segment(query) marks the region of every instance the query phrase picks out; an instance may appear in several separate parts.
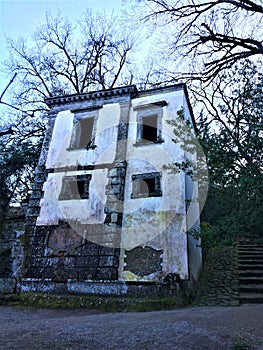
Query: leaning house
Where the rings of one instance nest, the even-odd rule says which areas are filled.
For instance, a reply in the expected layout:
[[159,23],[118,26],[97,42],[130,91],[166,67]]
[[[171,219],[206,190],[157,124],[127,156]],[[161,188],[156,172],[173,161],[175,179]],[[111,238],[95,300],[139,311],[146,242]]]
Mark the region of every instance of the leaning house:
[[[200,243],[189,232],[190,228],[199,226],[199,208],[196,199],[198,184],[183,172],[177,172],[169,170],[169,164],[186,160],[189,156],[179,142],[174,142],[173,127],[168,122],[177,118],[177,112],[183,108],[185,121],[194,128],[194,120],[185,85],[179,84],[172,86],[139,92],[134,85],[93,92],[48,98],[46,102],[49,107],[48,126],[39,162],[35,172],[35,179],[26,221],[26,244],[23,274],[17,288],[22,291],[33,291],[114,295],[170,293],[180,287],[180,283],[197,280],[202,263]],[[188,138],[182,131],[182,139]]]

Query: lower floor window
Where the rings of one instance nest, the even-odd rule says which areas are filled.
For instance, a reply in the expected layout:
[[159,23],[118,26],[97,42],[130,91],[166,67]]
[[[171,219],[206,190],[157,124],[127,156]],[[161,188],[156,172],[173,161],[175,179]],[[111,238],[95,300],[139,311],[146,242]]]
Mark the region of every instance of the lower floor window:
[[89,197],[89,184],[91,179],[91,175],[78,175],[76,176],[67,176],[62,179],[62,185],[61,192],[59,196],[59,200],[81,199],[88,199]]
[[161,173],[157,172],[151,172],[153,173],[149,173],[132,175],[132,193],[131,198],[136,198],[153,197],[157,197],[162,195],[161,186]]

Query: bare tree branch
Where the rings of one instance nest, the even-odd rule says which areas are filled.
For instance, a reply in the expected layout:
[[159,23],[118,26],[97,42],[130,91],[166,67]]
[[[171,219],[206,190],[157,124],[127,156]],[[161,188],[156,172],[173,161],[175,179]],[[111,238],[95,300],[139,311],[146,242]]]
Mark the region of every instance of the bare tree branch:
[[[149,12],[144,18],[144,20],[152,20],[158,21],[162,19],[162,27],[167,22],[171,27],[174,39],[173,44],[173,51],[179,50],[182,56],[187,57],[191,56],[195,60],[199,59],[200,63],[200,72],[190,72],[193,74],[188,74],[189,78],[194,78],[202,79],[209,82],[223,70],[228,68],[235,63],[242,59],[258,55],[263,55],[263,43],[262,39],[263,31],[263,10],[262,1],[236,0],[224,0],[220,1],[214,0],[209,1],[199,0],[145,0],[145,4],[148,5]],[[205,66],[202,70],[202,62]]]
[[15,73],[9,82],[6,87],[3,91],[0,97],[0,103],[2,103],[2,99],[4,95],[8,89],[10,85],[14,82],[14,80],[17,75],[17,73]]

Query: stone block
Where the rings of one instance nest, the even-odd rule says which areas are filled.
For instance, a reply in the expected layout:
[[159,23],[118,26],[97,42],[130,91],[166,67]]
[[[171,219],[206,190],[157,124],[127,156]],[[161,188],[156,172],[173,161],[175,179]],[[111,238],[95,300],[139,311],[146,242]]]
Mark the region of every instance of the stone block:
[[38,172],[35,174],[35,182],[43,182],[41,183],[45,182],[47,176],[46,173]]
[[40,206],[40,202],[41,196],[40,198],[36,198],[32,199],[31,197],[30,201],[30,205],[29,203],[30,208],[34,207],[38,207]]
[[43,193],[42,189],[38,190],[33,191],[33,192],[31,196],[31,200],[36,199],[41,199],[43,197],[44,191]]
[[35,182],[32,187],[33,191],[37,190],[39,190],[37,191],[42,190],[43,186],[43,182]]
[[108,195],[107,198],[107,202],[110,203],[115,203],[116,202],[117,196],[115,195]]
[[125,181],[124,178],[125,177],[116,176],[118,177],[112,177],[110,181],[111,185],[123,185]]
[[101,256],[99,260],[99,266],[102,267],[118,267],[119,261],[118,257],[114,256]]
[[70,268],[66,267],[65,270],[65,272],[61,275],[57,274],[56,277],[60,277],[58,278],[64,280],[70,279],[72,279],[76,280],[77,278],[78,273],[78,269],[74,268]]
[[0,294],[10,294],[15,292],[16,286],[16,280],[13,278],[0,278]]
[[38,216],[40,211],[40,207],[30,207],[28,210],[28,211],[27,215],[36,217]]
[[97,267],[99,264],[99,260],[98,256],[91,256],[89,257],[76,257],[75,260],[75,266],[78,267]]
[[57,258],[43,257],[45,258],[40,257],[42,258],[36,258],[32,259],[31,267],[32,266],[33,267],[42,267],[40,268],[55,266],[53,265],[57,263]]
[[56,288],[55,289],[55,284],[49,280],[43,281],[36,279],[31,278],[27,278],[22,280],[18,283],[18,291],[25,292],[31,292],[54,293],[55,291],[58,292]]
[[108,173],[108,175],[109,177],[113,177],[118,176],[118,172],[116,168],[112,168],[114,169],[110,169]]
[[99,252],[99,254],[103,256],[104,255],[112,256],[116,255],[119,256],[119,249],[113,248],[102,246],[101,245]]
[[111,222],[113,223],[117,223],[118,221],[118,213],[112,213],[111,216]]
[[111,186],[113,187],[107,185],[106,187],[109,188],[106,191],[106,195],[114,195],[121,194],[123,191],[123,186],[121,185],[117,185]]
[[95,244],[87,244],[82,247],[82,256],[94,256],[99,254],[99,246]]
[[47,278],[53,278],[54,274],[54,268],[52,267],[38,268],[40,267],[33,268],[35,267],[30,267],[27,273],[27,277],[32,278],[40,279]]
[[27,216],[25,220],[25,226],[31,226],[35,225],[37,217],[38,216]]
[[31,256],[33,256],[35,258],[39,258],[44,256],[44,248],[43,246],[33,245],[32,244],[31,252]]
[[67,288],[69,293],[79,294],[94,295],[125,295],[127,292],[127,287],[125,284],[116,282],[108,283],[102,282],[104,283],[98,282],[81,282],[69,281],[67,284]]
[[97,271],[97,279],[100,280],[104,280],[108,281],[113,280],[117,280],[118,278],[118,269],[114,268],[107,268],[103,267],[105,268],[98,268]]
[[123,204],[121,196],[114,196],[115,200],[113,202],[112,200],[108,201],[108,197],[107,199],[106,208],[105,206],[104,211],[106,214],[111,212],[113,211],[121,213],[123,212]]
[[92,280],[96,279],[96,268],[79,268],[78,271],[78,277],[77,275],[78,280]]

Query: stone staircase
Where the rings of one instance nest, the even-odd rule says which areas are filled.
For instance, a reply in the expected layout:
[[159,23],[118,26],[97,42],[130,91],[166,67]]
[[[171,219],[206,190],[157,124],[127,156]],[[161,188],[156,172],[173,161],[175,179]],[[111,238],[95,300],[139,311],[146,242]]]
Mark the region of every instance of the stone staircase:
[[239,274],[239,298],[240,304],[249,303],[263,303],[263,243],[256,243],[240,242],[238,245]]

